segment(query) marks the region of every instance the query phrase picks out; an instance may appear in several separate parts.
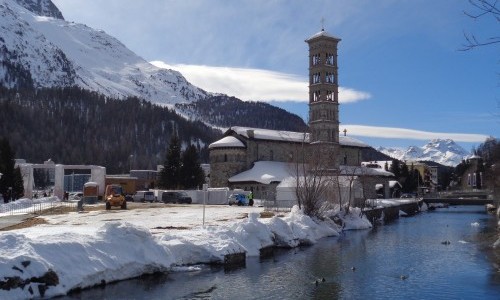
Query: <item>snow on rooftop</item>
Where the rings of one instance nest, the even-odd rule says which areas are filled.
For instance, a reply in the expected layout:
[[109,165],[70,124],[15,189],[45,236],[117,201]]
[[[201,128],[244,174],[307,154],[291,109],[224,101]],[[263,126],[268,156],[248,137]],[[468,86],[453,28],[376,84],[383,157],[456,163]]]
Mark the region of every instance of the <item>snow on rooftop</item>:
[[[402,187],[400,183],[398,181],[394,180],[391,180],[387,183],[389,183],[389,187],[392,188],[396,187],[397,185],[400,189]],[[375,187],[377,190],[382,188],[385,186],[382,184],[376,184]]]
[[[291,142],[302,143],[302,142],[307,143],[309,142],[309,133],[301,132],[283,131],[266,129],[246,127],[232,126],[226,133],[233,131],[238,134],[246,138],[251,138],[259,140],[270,140]],[[339,141],[340,145],[354,147],[369,147],[369,145],[359,140],[352,137],[344,136],[339,136]]]
[[236,138],[232,136],[227,136],[209,145],[208,149],[217,148],[224,148],[231,147],[244,148],[245,146],[241,141]]
[[342,136],[339,136],[339,143],[344,146],[360,147],[365,148],[365,147],[369,147],[369,145],[359,140],[352,137],[344,136],[340,135]]
[[394,174],[383,169],[367,168],[369,167],[359,166],[347,166],[343,165],[341,166],[340,167],[340,174],[349,176],[353,175],[358,176],[380,176],[389,177],[394,176]]
[[[229,182],[260,182],[258,183],[268,184],[272,182],[281,182],[285,179],[293,175],[293,165],[289,163],[270,161],[257,161],[252,168],[229,178]],[[380,169],[374,169],[361,166],[344,166],[340,166],[340,176],[380,176],[387,177],[394,176],[393,173]]]
[[285,178],[290,176],[292,171],[292,167],[289,163],[270,161],[257,161],[252,168],[248,170],[231,177],[227,180],[230,182],[260,182],[258,183],[268,184],[272,182],[281,182]]
[[305,41],[308,42],[316,38],[322,37],[326,37],[338,40],[340,41],[341,39],[337,37],[330,34],[323,29],[321,31],[313,35]]
[[304,132],[299,132],[283,131],[266,129],[234,126],[229,129],[238,134],[247,138],[251,138],[263,140],[274,140],[278,141],[299,142],[307,142],[309,139],[309,134]]

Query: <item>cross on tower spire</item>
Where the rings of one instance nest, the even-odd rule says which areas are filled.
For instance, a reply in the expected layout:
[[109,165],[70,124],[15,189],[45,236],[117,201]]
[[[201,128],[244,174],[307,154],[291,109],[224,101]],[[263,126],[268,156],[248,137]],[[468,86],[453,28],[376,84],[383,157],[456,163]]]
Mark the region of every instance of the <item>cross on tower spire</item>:
[[321,31],[324,31],[324,22],[325,20],[323,16],[321,19]]

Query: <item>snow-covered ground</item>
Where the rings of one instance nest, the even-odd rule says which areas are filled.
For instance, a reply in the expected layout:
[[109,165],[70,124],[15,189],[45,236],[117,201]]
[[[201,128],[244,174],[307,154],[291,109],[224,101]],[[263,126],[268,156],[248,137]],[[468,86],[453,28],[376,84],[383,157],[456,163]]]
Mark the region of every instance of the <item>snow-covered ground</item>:
[[[196,265],[204,263],[222,263],[225,255],[233,253],[244,253],[248,256],[258,256],[260,249],[271,246],[286,247],[295,247],[302,244],[313,244],[322,237],[337,236],[341,230],[333,221],[313,220],[294,207],[291,212],[268,218],[260,218],[263,207],[205,206],[205,213],[202,205],[161,206],[153,208],[138,208],[126,210],[99,210],[80,213],[75,212],[59,215],[43,216],[47,224],[0,233],[0,299],[22,299],[63,295],[71,290],[138,276],[145,273],[160,271],[197,270]],[[372,225],[364,218],[359,217],[358,211],[344,218],[345,228],[357,229],[368,228]]]

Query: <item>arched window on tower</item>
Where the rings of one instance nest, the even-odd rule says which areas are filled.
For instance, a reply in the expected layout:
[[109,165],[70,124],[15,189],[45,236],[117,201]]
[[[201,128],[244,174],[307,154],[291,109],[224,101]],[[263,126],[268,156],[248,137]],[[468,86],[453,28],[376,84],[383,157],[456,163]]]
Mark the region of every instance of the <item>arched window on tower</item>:
[[315,102],[320,101],[320,91],[315,91],[313,94],[313,101]]
[[318,71],[317,73],[313,73],[312,76],[312,84],[315,84],[320,83],[321,79],[320,77],[320,73]]
[[326,83],[335,83],[334,73],[332,72],[326,72]]
[[329,101],[333,101],[334,99],[334,95],[333,91],[327,91],[326,94],[326,100]]
[[334,65],[334,55],[331,53],[327,53],[326,58],[326,65]]
[[312,56],[312,65],[318,65],[320,62],[320,54],[316,54]]

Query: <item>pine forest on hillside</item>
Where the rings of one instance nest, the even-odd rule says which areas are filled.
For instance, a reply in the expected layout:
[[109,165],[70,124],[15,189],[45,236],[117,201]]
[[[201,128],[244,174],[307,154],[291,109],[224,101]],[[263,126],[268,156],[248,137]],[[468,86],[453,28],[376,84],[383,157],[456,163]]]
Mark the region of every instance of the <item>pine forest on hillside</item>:
[[121,100],[113,99],[76,87],[63,88],[37,89],[30,88],[17,90],[0,88],[0,118],[2,122],[0,129],[0,136],[8,139],[16,152],[16,158],[22,158],[31,163],[42,163],[49,158],[56,163],[69,164],[91,164],[105,166],[109,174],[126,173],[130,169],[156,169],[157,165],[163,164],[170,139],[174,132],[178,133],[183,149],[192,144],[198,149],[200,159],[202,163],[208,163],[208,145],[222,136],[222,132],[206,125],[207,123],[222,127],[243,126],[292,131],[304,131],[308,127],[301,118],[284,110],[265,103],[245,102],[233,97],[223,96],[216,96],[188,104],[177,105],[176,109],[189,116],[193,121],[187,120],[172,109],[133,97]]
[[237,126],[261,128],[279,130],[303,132],[307,130],[307,126],[299,116],[290,113],[281,108],[276,107],[266,103],[249,101],[245,102],[237,98],[224,95],[218,95],[184,104],[176,104],[176,109],[191,117],[216,126],[227,128],[233,126]]
[[163,164],[169,141],[173,132],[178,132],[183,147],[192,144],[198,148],[202,162],[208,162],[208,145],[220,137],[222,133],[198,121],[188,121],[171,109],[153,104],[147,101],[134,98],[129,98],[122,100],[110,99],[96,93],[73,87],[72,88],[32,89],[19,91],[0,88],[0,137],[6,138],[16,153],[16,158],[22,158],[32,163],[42,163],[49,158],[56,163],[69,164],[91,164],[105,166],[109,174],[128,172],[129,168],[142,169],[156,169],[156,165]]

